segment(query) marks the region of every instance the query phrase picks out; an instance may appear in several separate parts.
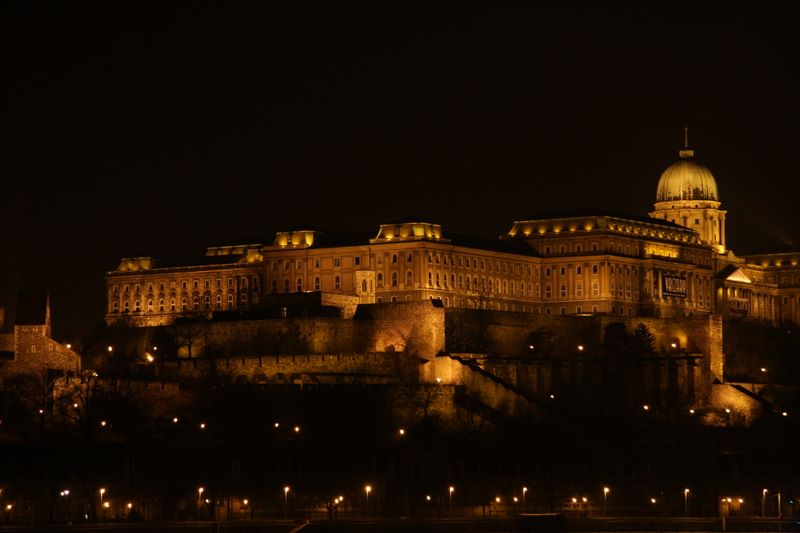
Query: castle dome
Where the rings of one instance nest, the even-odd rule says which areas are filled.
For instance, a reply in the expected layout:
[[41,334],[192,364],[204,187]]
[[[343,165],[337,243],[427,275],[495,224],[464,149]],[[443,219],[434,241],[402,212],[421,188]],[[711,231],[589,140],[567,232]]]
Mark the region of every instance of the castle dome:
[[680,159],[668,167],[661,175],[657,189],[656,202],[688,200],[695,200],[720,201],[715,179],[709,169],[694,160],[694,151],[686,148],[679,151]]

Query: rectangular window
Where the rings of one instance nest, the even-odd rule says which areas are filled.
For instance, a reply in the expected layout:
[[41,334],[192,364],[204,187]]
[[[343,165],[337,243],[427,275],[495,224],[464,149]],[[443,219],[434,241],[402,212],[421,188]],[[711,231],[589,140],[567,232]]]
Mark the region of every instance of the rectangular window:
[[334,260],[334,266],[336,267],[340,267],[341,263],[341,261],[340,257],[335,257]]
[[361,258],[360,256],[356,256],[354,259],[354,263],[356,266],[360,266],[361,264]]

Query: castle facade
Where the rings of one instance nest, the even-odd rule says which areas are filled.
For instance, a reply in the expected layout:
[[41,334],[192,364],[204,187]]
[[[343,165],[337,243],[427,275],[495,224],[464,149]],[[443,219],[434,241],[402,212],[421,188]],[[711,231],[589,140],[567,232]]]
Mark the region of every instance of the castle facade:
[[476,308],[559,315],[599,314],[668,318],[715,314],[779,323],[800,323],[800,253],[781,253],[753,256],[737,256],[726,246],[725,215],[713,173],[694,160],[694,151],[685,146],[660,178],[653,211],[647,217],[593,209],[542,213],[514,222],[505,236],[495,240],[446,233],[439,224],[420,219],[407,219],[385,224],[370,234],[331,234],[304,227],[276,233],[271,242],[256,242],[208,247],[204,256],[184,264],[166,265],[151,257],[123,258],[116,270],[106,273],[107,299],[106,322],[140,326],[167,325],[182,316],[201,313],[207,315],[258,310],[292,294],[318,293],[345,309],[361,303],[387,303],[434,299],[446,307]]

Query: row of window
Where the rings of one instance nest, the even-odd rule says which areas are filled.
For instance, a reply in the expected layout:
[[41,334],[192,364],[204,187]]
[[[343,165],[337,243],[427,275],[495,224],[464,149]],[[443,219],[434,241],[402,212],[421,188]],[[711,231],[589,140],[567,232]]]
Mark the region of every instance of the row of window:
[[[238,278],[240,287],[248,287],[248,277],[243,276],[239,277],[231,277],[227,278],[227,284],[229,288],[236,287]],[[250,280],[253,287],[257,288],[260,284],[258,276],[251,276]],[[187,290],[190,285],[190,280],[180,280],[180,286],[182,290]],[[203,289],[212,289],[211,279],[203,279]],[[194,289],[199,289],[201,285],[199,279],[193,279],[190,286]],[[140,295],[142,288],[142,284],[138,283],[133,286],[133,292]],[[128,295],[131,291],[131,286],[127,284],[121,286],[124,295]],[[164,281],[158,284],[158,292],[164,293],[167,285]],[[215,287],[219,289],[223,286],[223,278],[216,278],[215,283]],[[153,283],[147,283],[147,292],[152,295],[155,286]],[[169,288],[173,290],[177,288],[177,281],[172,279],[169,283]],[[111,289],[114,295],[119,294],[120,286],[115,284]]]
[[[158,312],[176,312],[179,305],[182,312],[189,310],[189,304],[191,301],[191,309],[196,311],[201,309],[202,302],[202,309],[208,310],[212,308],[212,298],[206,295],[202,300],[197,295],[190,299],[186,297],[181,298],[179,301],[175,298],[166,299],[162,298],[158,299],[157,308]],[[214,308],[218,310],[225,309],[233,309],[235,306],[234,294],[228,294],[224,301],[226,304],[223,308],[223,295],[217,295],[214,299]],[[252,298],[249,298],[247,293],[241,293],[239,299],[239,304],[246,307],[251,300],[253,305],[257,305],[259,299],[257,294],[253,294]],[[147,299],[145,306],[145,312],[155,312],[156,308],[156,304],[153,299]],[[132,306],[133,312],[142,312],[142,300],[135,299]],[[122,312],[131,312],[131,307],[130,302],[126,300],[122,304]],[[112,313],[118,313],[120,310],[119,302],[115,301],[112,304]]]

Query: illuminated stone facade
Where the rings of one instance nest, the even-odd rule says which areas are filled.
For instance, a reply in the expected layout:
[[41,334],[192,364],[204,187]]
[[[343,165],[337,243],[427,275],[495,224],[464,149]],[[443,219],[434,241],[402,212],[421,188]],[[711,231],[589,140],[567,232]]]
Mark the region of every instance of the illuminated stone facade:
[[595,210],[543,213],[514,222],[507,234],[497,241],[449,234],[438,224],[412,218],[383,225],[371,234],[339,235],[304,229],[278,232],[272,242],[210,247],[202,260],[180,265],[162,265],[152,258],[125,258],[115,271],[107,273],[107,322],[142,326],[168,324],[183,315],[229,313],[264,309],[287,293],[318,293],[356,297],[358,303],[385,303],[439,299],[445,307],[475,308],[558,315],[597,314],[667,318],[717,313],[773,322],[799,322],[800,255],[780,254],[738,257],[726,248],[725,218],[713,174],[694,160],[694,151],[685,146],[678,161],[664,171],[658,185],[654,210],[646,217]]

